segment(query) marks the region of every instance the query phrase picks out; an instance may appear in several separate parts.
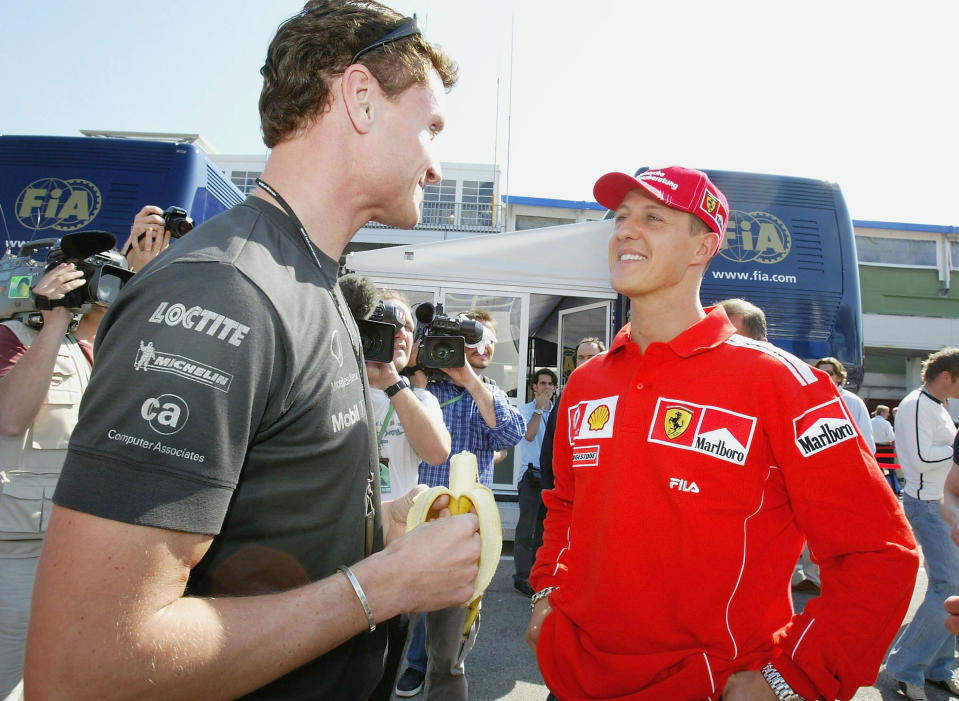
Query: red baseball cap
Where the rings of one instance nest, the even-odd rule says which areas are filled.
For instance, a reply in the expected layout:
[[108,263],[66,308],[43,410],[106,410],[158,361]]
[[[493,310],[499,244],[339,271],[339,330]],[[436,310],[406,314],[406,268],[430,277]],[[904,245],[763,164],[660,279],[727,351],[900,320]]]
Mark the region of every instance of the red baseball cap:
[[725,232],[729,215],[729,205],[725,196],[702,171],[676,166],[647,170],[635,177],[619,172],[606,173],[596,181],[593,191],[596,201],[611,211],[617,209],[628,192],[640,187],[652,197],[672,208],[691,213],[706,223],[710,230],[718,234],[721,242]]

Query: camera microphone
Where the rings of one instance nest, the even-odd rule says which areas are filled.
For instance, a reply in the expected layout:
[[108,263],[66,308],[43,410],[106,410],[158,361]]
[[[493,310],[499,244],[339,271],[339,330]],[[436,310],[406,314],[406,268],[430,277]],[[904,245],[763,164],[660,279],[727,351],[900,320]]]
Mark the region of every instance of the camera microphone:
[[357,320],[368,319],[375,310],[379,295],[375,286],[369,278],[353,274],[348,274],[339,278],[338,284],[353,317]]

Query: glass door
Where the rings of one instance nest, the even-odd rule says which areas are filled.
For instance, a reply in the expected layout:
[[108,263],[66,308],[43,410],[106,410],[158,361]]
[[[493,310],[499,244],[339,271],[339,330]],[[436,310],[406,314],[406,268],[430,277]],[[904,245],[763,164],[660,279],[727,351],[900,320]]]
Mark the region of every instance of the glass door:
[[611,312],[611,300],[568,309],[559,312],[559,322],[557,352],[557,365],[560,369],[560,387],[564,386],[575,365],[576,348],[583,338],[599,338],[608,349],[610,340]]

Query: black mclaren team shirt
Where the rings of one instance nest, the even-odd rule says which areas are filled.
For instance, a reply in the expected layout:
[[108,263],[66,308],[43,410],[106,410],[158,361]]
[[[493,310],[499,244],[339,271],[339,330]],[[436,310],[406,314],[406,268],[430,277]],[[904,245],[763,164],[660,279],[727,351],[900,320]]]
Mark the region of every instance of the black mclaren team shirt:
[[[96,368],[84,399],[54,500],[59,505],[120,522],[215,535],[211,549],[191,574],[186,593],[201,596],[250,595],[287,590],[333,574],[337,566],[364,558],[366,493],[375,447],[364,375],[356,353],[357,331],[335,287],[337,264],[317,250],[323,269],[319,269],[296,225],[281,211],[256,197],[197,228],[135,276],[102,322],[97,339]],[[366,699],[381,675],[385,639],[381,630],[360,636],[253,694],[252,698],[295,699]],[[374,480],[374,503],[379,506],[379,484]],[[382,548],[378,518],[376,549]]]

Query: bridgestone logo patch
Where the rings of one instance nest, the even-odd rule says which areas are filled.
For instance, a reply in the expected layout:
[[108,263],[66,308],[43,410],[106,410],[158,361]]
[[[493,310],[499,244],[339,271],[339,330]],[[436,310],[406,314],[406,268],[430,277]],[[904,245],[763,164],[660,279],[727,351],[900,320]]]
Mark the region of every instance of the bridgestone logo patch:
[[802,455],[808,457],[847,440],[856,438],[857,433],[841,399],[837,397],[833,400],[809,410],[794,420],[794,428],[796,445]]

